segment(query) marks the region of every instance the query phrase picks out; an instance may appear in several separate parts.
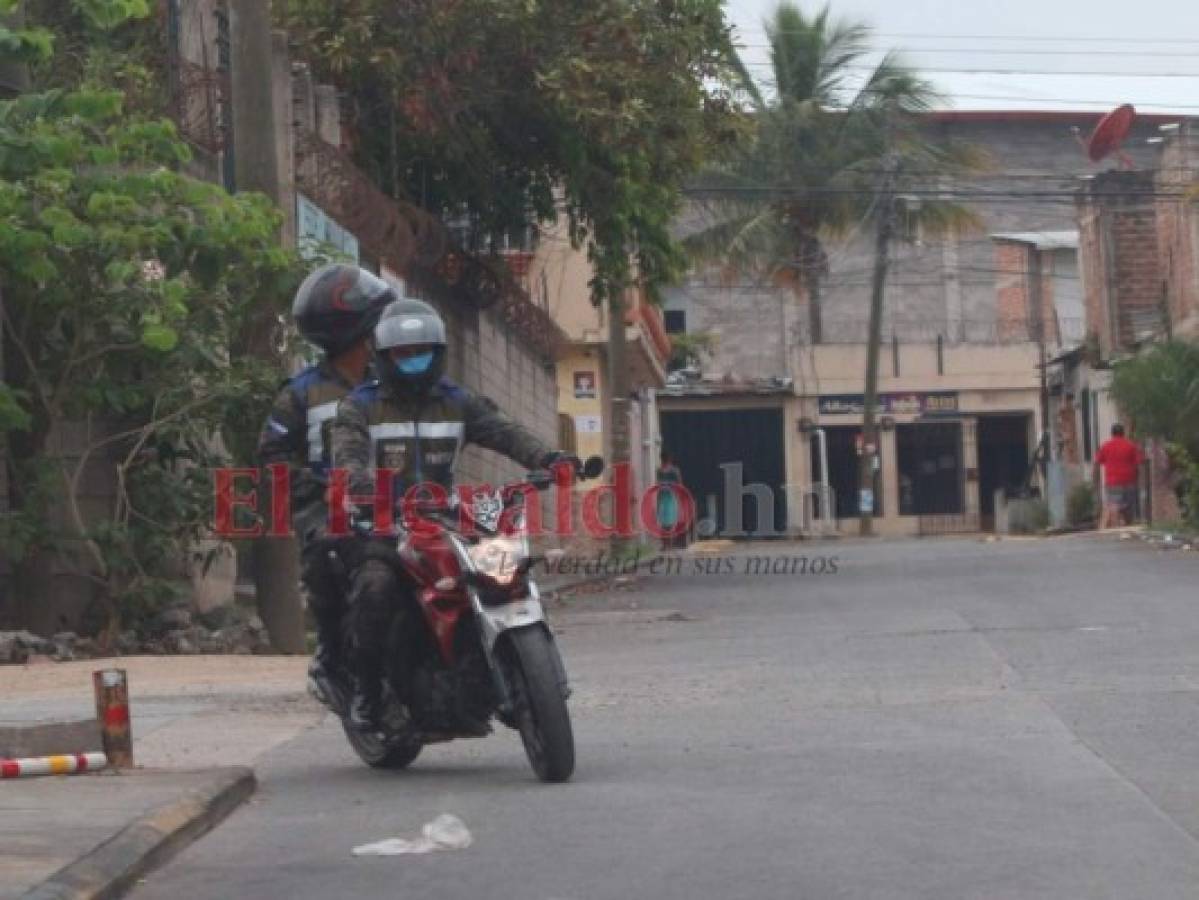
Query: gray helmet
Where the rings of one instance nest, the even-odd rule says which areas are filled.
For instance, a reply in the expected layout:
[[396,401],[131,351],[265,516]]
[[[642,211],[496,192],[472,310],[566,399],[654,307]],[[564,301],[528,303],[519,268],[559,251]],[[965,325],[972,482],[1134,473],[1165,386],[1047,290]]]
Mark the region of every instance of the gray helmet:
[[319,268],[309,275],[300,286],[293,301],[293,317],[303,337],[333,356],[345,351],[370,334],[384,308],[395,299],[396,294],[387,283],[365,270],[350,264],[331,264]]
[[[384,309],[374,330],[375,364],[380,378],[393,390],[402,394],[417,394],[426,392],[440,380],[445,368],[446,332],[444,321],[433,307],[423,301],[412,299],[401,299],[391,303]],[[392,360],[390,352],[397,348],[426,346],[431,348],[431,357],[426,368],[417,371],[403,372]]]

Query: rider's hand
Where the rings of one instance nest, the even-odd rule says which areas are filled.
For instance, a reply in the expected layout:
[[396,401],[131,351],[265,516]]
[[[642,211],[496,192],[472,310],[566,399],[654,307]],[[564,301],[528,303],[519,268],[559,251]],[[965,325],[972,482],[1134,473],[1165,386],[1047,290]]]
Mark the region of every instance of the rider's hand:
[[582,470],[582,462],[576,455],[561,451],[556,450],[546,454],[541,463],[542,467],[551,471],[557,471],[560,466],[569,464],[572,475],[576,476],[580,474]]
[[371,536],[374,531],[374,507],[362,506],[356,506],[351,510],[349,524],[351,533],[358,536]]

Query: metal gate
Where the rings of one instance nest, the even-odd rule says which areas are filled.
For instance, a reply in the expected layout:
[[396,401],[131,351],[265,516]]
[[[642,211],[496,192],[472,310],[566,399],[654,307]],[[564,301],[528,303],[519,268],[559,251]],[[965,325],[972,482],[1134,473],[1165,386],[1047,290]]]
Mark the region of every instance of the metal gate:
[[[681,471],[684,485],[694,497],[698,519],[711,519],[707,535],[700,531],[698,537],[716,536],[737,537],[765,537],[785,535],[787,519],[785,480],[784,416],[781,409],[739,409],[706,411],[661,411],[662,447],[673,455]],[[739,501],[735,494],[726,497],[726,466],[733,463],[742,464],[742,490],[739,498],[741,534],[731,534],[728,503]],[[773,510],[760,511],[757,494],[768,496]]]
[[925,535],[972,532],[979,530],[979,518],[977,512],[966,513],[961,422],[937,422],[933,423],[916,423],[898,426],[896,436],[898,473],[900,478],[900,514],[918,517],[918,534]]

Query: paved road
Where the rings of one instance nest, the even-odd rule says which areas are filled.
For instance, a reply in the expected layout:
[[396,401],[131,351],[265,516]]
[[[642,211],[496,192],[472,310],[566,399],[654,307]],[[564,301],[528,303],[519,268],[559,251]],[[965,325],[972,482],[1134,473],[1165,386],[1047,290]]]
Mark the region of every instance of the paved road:
[[[514,734],[430,750],[408,773],[375,773],[356,764],[335,727],[329,722],[288,743],[260,767],[260,797],[138,889],[136,899],[373,897],[616,900],[620,898],[895,898],[1004,900],[1008,898],[1193,898],[1199,895],[1199,554],[1159,553],[1139,543],[1069,538],[1038,542],[947,541],[835,545],[839,574],[818,576],[659,578],[637,592],[587,600],[584,614],[562,618],[564,650],[575,677],[580,768],[573,784],[547,787],[533,782]],[[414,831],[441,811],[462,816],[476,840],[466,851],[419,857],[352,859],[354,845]]]

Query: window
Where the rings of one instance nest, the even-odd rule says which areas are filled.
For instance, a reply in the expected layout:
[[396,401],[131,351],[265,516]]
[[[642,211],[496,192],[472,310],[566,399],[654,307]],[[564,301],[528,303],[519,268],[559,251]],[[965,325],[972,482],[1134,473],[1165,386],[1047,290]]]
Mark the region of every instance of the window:
[[686,333],[686,313],[682,310],[664,310],[664,327],[667,334],[681,334]]

